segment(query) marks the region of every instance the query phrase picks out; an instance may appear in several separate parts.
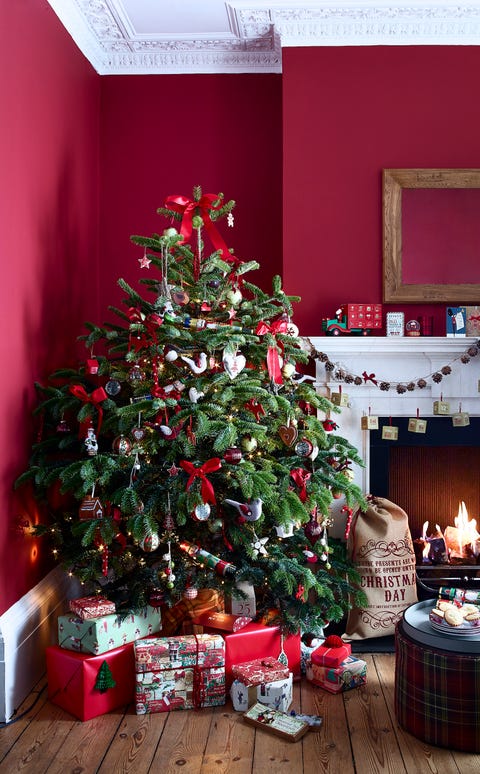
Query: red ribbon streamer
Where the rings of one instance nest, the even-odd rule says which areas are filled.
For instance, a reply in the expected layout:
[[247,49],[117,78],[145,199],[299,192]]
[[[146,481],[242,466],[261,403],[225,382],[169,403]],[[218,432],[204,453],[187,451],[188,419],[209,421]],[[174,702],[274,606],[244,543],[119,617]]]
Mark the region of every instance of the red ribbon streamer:
[[257,422],[259,421],[259,416],[265,415],[265,411],[261,403],[256,400],[252,398],[244,404],[245,408],[253,413]]
[[82,385],[76,384],[78,385],[71,385],[69,389],[74,396],[85,403],[90,403],[98,410],[98,420],[96,434],[100,433],[103,417],[103,409],[100,403],[108,398],[107,394],[102,386],[96,389],[89,396],[88,394]]
[[221,460],[218,458],[211,458],[198,468],[195,467],[194,464],[186,460],[181,460],[179,464],[189,475],[186,487],[187,491],[190,488],[196,478],[201,478],[201,491],[203,502],[215,504],[216,502],[213,486],[210,481],[206,478],[206,474],[214,472],[221,468]]
[[[279,355],[276,346],[268,346],[267,355],[267,366],[269,375],[272,381],[276,384],[282,384],[283,382],[280,368]],[[259,322],[255,331],[256,335],[261,336],[270,333],[274,336],[278,333],[286,333],[288,329],[288,323],[284,320],[278,320],[270,324],[263,321]],[[283,353],[283,346],[279,344],[280,347]]]
[[296,485],[300,488],[299,497],[302,502],[305,502],[307,498],[306,488],[306,484],[311,477],[311,473],[301,468],[296,468],[291,471],[290,474]]
[[190,238],[192,231],[192,220],[194,215],[197,214],[201,216],[203,220],[205,228],[216,250],[220,251],[224,259],[228,259],[229,255],[228,247],[214,225],[210,217],[210,212],[221,209],[222,203],[219,199],[218,195],[212,194],[205,194],[197,201],[192,200],[184,196],[169,196],[165,201],[165,207],[182,215],[182,221],[180,231],[182,238],[182,243],[186,242]]

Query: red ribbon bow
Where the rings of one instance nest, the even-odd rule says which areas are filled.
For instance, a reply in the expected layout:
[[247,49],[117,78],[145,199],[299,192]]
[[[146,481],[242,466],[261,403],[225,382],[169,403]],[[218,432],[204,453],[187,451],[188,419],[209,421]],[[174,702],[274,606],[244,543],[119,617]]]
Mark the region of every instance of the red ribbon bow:
[[197,201],[191,200],[184,196],[169,196],[165,201],[165,207],[182,215],[182,221],[180,231],[182,238],[182,243],[186,242],[190,237],[192,232],[192,220],[194,215],[197,214],[201,216],[203,220],[205,228],[216,250],[220,251],[223,259],[228,259],[229,254],[228,247],[214,225],[210,217],[210,211],[219,210],[222,206],[222,202],[216,194],[205,194]]
[[206,474],[214,472],[221,468],[221,460],[218,458],[211,458],[198,468],[195,467],[194,464],[186,460],[180,460],[180,466],[190,475],[186,487],[187,491],[190,488],[196,478],[201,478],[201,491],[203,502],[215,504],[216,502],[213,486],[210,481],[206,478]]
[[291,471],[290,474],[296,485],[300,488],[299,497],[302,502],[305,502],[307,498],[306,488],[306,484],[311,477],[311,473],[301,468],[296,468]]
[[362,375],[365,383],[370,380],[375,385],[377,385],[377,380],[373,377],[375,377],[375,373],[371,373],[369,376],[365,370]]
[[[269,375],[272,381],[276,384],[282,384],[283,381],[280,369],[279,355],[276,346],[269,346],[267,352],[267,366]],[[270,333],[274,336],[279,333],[286,333],[288,329],[288,322],[285,320],[278,320],[270,324],[263,321],[259,322],[255,331],[256,335],[261,336]],[[280,343],[279,345],[283,353],[283,347]]]
[[109,398],[103,387],[96,388],[89,396],[85,389],[82,385],[76,384],[78,385],[71,385],[69,389],[74,396],[85,403],[90,403],[98,410],[98,420],[96,434],[100,433],[103,417],[103,409],[100,403]]

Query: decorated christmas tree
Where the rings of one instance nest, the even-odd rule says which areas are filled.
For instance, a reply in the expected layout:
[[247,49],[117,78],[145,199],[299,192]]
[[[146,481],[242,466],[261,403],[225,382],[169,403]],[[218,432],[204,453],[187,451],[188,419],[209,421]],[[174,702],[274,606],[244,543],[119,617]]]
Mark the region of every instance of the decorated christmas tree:
[[40,437],[33,449],[30,466],[17,484],[33,478],[35,498],[43,503],[45,516],[35,532],[48,535],[55,556],[90,592],[98,590],[115,602],[119,610],[133,610],[160,600],[169,605],[204,588],[221,589],[225,594],[242,599],[241,581],[255,588],[257,611],[277,615],[286,630],[316,631],[328,621],[339,621],[355,599],[355,572],[347,560],[343,541],[328,539],[332,502],[342,495],[348,513],[363,496],[352,480],[352,464],[362,464],[356,449],[330,429],[337,427],[328,417],[338,409],[318,393],[301,369],[309,358],[292,320],[294,299],[283,292],[280,278],[275,276],[270,296],[246,278],[259,264],[238,259],[226,245],[217,224],[223,217],[232,226],[234,202],[194,189],[193,198],[169,197],[157,212],[168,219],[164,233],[131,238],[141,248],[142,294],[120,279],[125,308],[111,308],[113,323],[85,325],[86,361],[77,369],[54,372],[46,386],[38,384]]

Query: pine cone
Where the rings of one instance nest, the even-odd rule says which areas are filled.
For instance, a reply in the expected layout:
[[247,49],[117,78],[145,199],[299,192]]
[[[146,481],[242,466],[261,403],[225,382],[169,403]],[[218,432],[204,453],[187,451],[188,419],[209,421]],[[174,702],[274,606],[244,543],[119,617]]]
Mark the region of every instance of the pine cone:
[[326,371],[331,372],[334,370],[335,366],[331,361],[327,361],[326,363],[325,361],[325,367]]
[[407,386],[407,390],[410,391],[410,392],[415,390],[415,384],[413,382],[409,382]]
[[380,385],[380,390],[385,391],[389,391],[390,387],[390,383],[386,382],[381,382]]
[[354,381],[354,377],[350,374],[346,374],[345,377],[345,382],[348,384],[352,384]]
[[363,381],[361,377],[357,376],[354,379],[354,384],[358,386],[362,385],[363,383]]
[[470,357],[474,357],[478,354],[478,350],[479,351],[477,346],[473,345],[474,346],[469,347],[467,351],[468,355],[472,356]]
[[321,362],[325,362],[324,363],[328,361],[328,355],[322,352],[318,353],[318,355]]
[[447,365],[447,366],[442,367],[441,372],[445,375],[449,375],[451,372],[451,367]]
[[427,386],[427,382],[423,379],[419,379],[417,383],[417,386],[421,389],[425,388]]
[[441,373],[437,372],[432,375],[432,379],[435,383],[439,383],[442,381],[443,377]]
[[406,386],[402,384],[398,384],[396,388],[397,393],[399,394],[403,394],[407,391],[407,387]]
[[468,355],[464,354],[461,358],[461,362],[464,364],[466,364],[470,362],[470,358]]

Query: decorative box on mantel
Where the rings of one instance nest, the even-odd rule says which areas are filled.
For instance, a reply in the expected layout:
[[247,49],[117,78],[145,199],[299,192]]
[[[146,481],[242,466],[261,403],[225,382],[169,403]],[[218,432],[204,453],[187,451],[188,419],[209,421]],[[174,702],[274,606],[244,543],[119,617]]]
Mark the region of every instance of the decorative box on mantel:
[[[355,481],[365,493],[369,493],[369,431],[362,430],[361,419],[370,412],[381,417],[416,417],[418,412],[423,419],[433,415],[433,402],[447,399],[454,413],[461,403],[462,412],[472,415],[479,414],[479,399],[478,384],[480,376],[480,353],[465,365],[459,360],[471,345],[476,344],[478,338],[416,337],[350,337],[308,337],[316,352],[325,354],[336,367],[333,372],[328,372],[319,357],[316,362],[316,388],[319,393],[328,395],[332,392],[338,392],[339,385],[349,396],[349,406],[342,409],[341,415],[334,415],[335,422],[339,425],[338,433],[349,440],[359,451],[365,463],[365,468],[355,467]],[[399,394],[396,390],[396,384],[414,381],[441,370],[445,365],[451,365],[451,373],[436,384],[430,377],[425,387]],[[335,372],[343,370],[347,373],[363,377],[363,385],[356,386],[335,378]],[[389,391],[382,391],[372,380],[379,382],[395,382]]]

